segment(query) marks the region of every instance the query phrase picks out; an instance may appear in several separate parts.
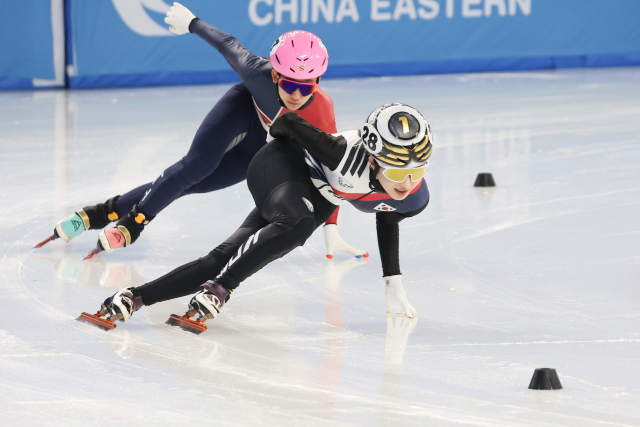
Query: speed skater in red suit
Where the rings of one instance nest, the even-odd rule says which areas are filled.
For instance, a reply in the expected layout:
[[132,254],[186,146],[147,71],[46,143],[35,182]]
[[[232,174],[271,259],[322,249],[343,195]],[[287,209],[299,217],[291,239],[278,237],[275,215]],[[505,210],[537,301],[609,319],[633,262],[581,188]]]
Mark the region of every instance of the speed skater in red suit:
[[[337,132],[332,99],[317,85],[328,66],[328,51],[318,36],[304,31],[290,31],[278,38],[272,46],[269,59],[254,55],[234,37],[196,18],[191,11],[177,2],[168,11],[165,21],[173,33],[180,35],[190,32],[199,36],[221,53],[241,79],[213,107],[201,124],[186,155],[168,168],[154,181],[137,187],[124,194],[109,198],[104,202],[82,208],[57,223],[53,235],[36,246],[40,247],[49,241],[59,238],[67,242],[89,229],[101,230],[116,220],[115,226],[101,231],[96,248],[88,257],[103,250],[109,252],[130,246],[137,240],[144,229],[161,211],[178,198],[190,194],[211,192],[231,186],[246,179],[248,166],[256,153],[267,143],[269,127],[276,118],[288,112],[294,112],[317,128],[330,133]],[[366,252],[348,245],[338,233],[336,213],[326,220],[324,231],[328,258],[333,257],[334,251],[341,251],[357,257],[368,256]]]

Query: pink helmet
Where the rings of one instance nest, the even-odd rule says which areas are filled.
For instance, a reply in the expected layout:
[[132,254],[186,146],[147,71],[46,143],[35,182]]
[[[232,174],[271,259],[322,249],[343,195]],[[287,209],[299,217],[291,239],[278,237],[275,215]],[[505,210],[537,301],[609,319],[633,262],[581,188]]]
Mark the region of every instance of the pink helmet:
[[278,73],[290,78],[301,79],[306,79],[319,77],[326,71],[328,64],[328,54],[326,49],[320,38],[313,34],[305,31],[298,30],[288,32],[284,34],[276,40],[272,46],[270,54],[270,61],[272,66]]

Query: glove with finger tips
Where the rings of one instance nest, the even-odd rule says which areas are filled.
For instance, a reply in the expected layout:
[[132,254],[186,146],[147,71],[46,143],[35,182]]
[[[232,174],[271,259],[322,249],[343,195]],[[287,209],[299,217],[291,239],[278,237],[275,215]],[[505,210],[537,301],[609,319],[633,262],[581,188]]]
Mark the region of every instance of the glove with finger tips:
[[171,6],[164,20],[165,23],[170,25],[169,30],[176,35],[182,35],[188,33],[191,22],[197,18],[189,9],[177,2],[174,2],[173,6]]
[[323,228],[327,253],[327,258],[332,259],[334,251],[340,251],[359,258],[363,257],[368,258],[369,254],[346,243],[339,233],[337,224],[326,224]]
[[383,278],[386,286],[385,295],[388,308],[387,316],[391,316],[394,313],[400,314],[404,313],[407,317],[412,318],[418,314],[414,307],[408,302],[406,294],[402,284],[401,275],[395,275],[393,276],[388,276]]

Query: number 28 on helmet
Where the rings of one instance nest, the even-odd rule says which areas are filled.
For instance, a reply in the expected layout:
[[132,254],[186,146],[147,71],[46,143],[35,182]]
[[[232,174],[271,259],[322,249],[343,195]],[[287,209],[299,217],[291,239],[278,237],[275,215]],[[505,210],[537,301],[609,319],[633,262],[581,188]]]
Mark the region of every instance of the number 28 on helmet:
[[403,182],[407,176],[411,176],[411,180],[415,182],[422,178],[428,167],[428,160],[432,151],[432,138],[430,126],[422,114],[412,107],[399,103],[393,103],[380,106],[370,114],[361,129],[361,138],[368,153],[373,156],[378,165],[384,168],[383,174],[392,181]]

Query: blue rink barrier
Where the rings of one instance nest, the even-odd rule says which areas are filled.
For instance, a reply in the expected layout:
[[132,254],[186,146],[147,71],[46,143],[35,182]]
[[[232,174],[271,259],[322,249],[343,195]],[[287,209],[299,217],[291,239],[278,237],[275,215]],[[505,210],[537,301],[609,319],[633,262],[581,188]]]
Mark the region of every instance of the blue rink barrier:
[[[640,53],[630,54],[596,55],[584,56],[533,58],[520,58],[431,62],[427,61],[419,63],[355,65],[332,65],[325,74],[326,78],[370,77],[380,76],[488,72],[537,70],[626,66],[640,66]],[[70,88],[138,87],[145,86],[176,85],[188,85],[236,82],[240,80],[233,70],[212,72],[187,72],[144,74],[129,74],[105,76],[70,77]]]
[[65,85],[64,66],[64,53],[65,43],[64,30],[65,26],[64,17],[64,0],[21,0],[2,3],[3,22],[0,26],[0,89],[18,89],[52,87],[61,87]]
[[[266,56],[274,40],[281,34],[292,29],[301,29],[313,32],[320,36],[329,50],[330,65],[325,77],[349,77],[543,69],[640,65],[640,0],[469,0],[182,0],[201,19],[235,36],[255,54]],[[65,4],[64,29],[66,33],[66,77],[68,86],[74,88],[138,86],[229,82],[239,80],[220,53],[193,34],[176,36],[169,32],[163,19],[172,2],[163,0],[24,0],[13,6],[25,19],[0,30],[2,41],[19,31],[24,32],[24,23],[33,20],[49,24],[27,26],[34,34],[29,40],[38,38],[40,46],[54,44],[56,5]],[[0,88],[35,86],[34,82],[60,81],[60,72],[53,72],[54,54],[39,55],[46,66],[35,67],[19,55],[21,51],[36,55],[22,40],[19,48],[13,49],[13,59],[0,58]],[[41,5],[36,15],[22,9]]]

